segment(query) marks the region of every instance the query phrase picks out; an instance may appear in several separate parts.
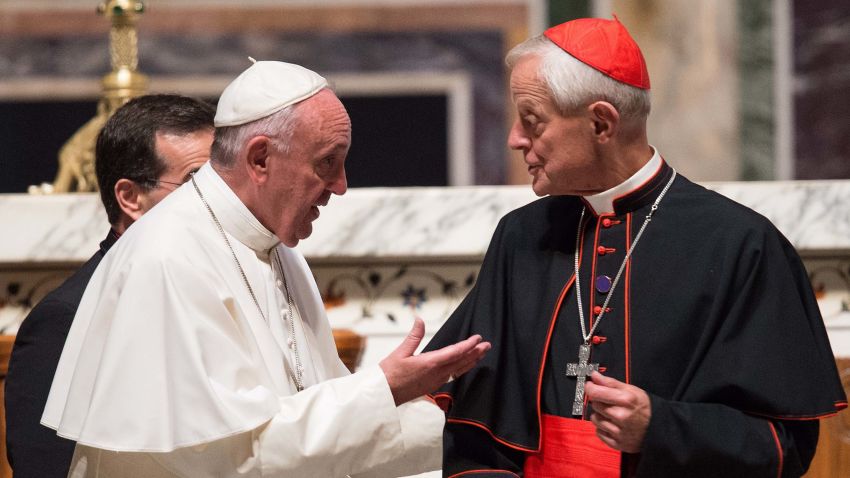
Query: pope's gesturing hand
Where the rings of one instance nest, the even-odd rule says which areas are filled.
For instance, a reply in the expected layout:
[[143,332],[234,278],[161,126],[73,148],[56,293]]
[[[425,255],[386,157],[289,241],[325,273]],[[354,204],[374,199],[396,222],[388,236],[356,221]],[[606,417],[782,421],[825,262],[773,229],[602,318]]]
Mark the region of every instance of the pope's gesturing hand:
[[383,370],[397,406],[401,404],[423,395],[434,391],[449,380],[458,377],[475,366],[491,347],[490,343],[484,341],[480,335],[474,335],[464,340],[440,349],[414,355],[415,351],[423,339],[425,331],[424,322],[417,318],[410,332],[403,342],[379,364]]

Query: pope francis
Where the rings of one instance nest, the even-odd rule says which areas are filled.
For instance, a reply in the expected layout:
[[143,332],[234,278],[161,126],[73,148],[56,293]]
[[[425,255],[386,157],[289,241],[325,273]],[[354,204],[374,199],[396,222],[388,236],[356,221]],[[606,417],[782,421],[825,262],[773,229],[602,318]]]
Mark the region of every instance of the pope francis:
[[322,477],[411,475],[440,467],[443,412],[422,396],[473,367],[491,346],[477,335],[437,351],[413,355],[425,330],[418,320],[407,339],[378,365],[350,375],[339,360],[317,287],[303,257],[291,247],[311,234],[311,224],[332,195],[346,192],[344,163],[351,140],[351,124],[343,106],[320,75],[297,65],[263,60],[249,67],[222,92],[215,119],[216,133],[210,161],[190,180],[133,225],[106,255],[90,281],[76,315],[51,388],[42,423],[77,443],[69,477]]

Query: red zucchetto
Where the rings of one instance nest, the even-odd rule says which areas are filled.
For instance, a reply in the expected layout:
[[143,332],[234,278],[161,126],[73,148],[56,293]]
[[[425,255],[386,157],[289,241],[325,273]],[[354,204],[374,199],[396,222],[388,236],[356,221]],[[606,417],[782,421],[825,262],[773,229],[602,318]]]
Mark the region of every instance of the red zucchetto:
[[544,35],[573,57],[616,80],[641,89],[650,89],[649,76],[644,58],[637,44],[622,24],[616,18],[612,20],[593,18],[576,19],[545,30]]

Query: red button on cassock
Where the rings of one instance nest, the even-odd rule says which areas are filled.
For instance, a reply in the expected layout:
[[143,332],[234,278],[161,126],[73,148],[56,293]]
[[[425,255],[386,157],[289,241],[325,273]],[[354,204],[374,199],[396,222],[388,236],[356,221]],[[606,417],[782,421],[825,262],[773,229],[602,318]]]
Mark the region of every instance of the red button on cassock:
[[612,223],[611,219],[607,218],[604,218],[602,221],[602,226],[606,228],[609,228],[612,224]]
[[597,253],[601,256],[606,254],[607,249],[603,246],[599,246],[597,249]]

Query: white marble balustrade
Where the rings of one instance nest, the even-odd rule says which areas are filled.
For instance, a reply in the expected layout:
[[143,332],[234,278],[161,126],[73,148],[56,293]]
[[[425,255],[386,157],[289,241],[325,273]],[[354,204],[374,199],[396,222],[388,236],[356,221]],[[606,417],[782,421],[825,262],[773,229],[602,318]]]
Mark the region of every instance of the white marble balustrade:
[[[424,318],[429,332],[435,332],[475,281],[479,265],[497,222],[505,213],[536,199],[528,186],[491,186],[442,188],[374,188],[350,190],[344,197],[334,197],[315,223],[313,235],[298,246],[310,263],[328,307],[328,314],[334,326],[350,328],[369,337],[363,363],[373,363],[394,347],[407,331],[415,315]],[[711,183],[705,185],[768,216],[800,251],[812,275],[836,355],[850,356],[850,193],[850,181]],[[29,295],[36,300],[67,276],[75,265],[88,259],[108,230],[98,196],[91,194],[39,196],[0,194],[0,221],[4,232],[0,236],[0,297],[6,305],[0,309],[0,326],[25,312],[25,308],[15,308],[16,300]]]

